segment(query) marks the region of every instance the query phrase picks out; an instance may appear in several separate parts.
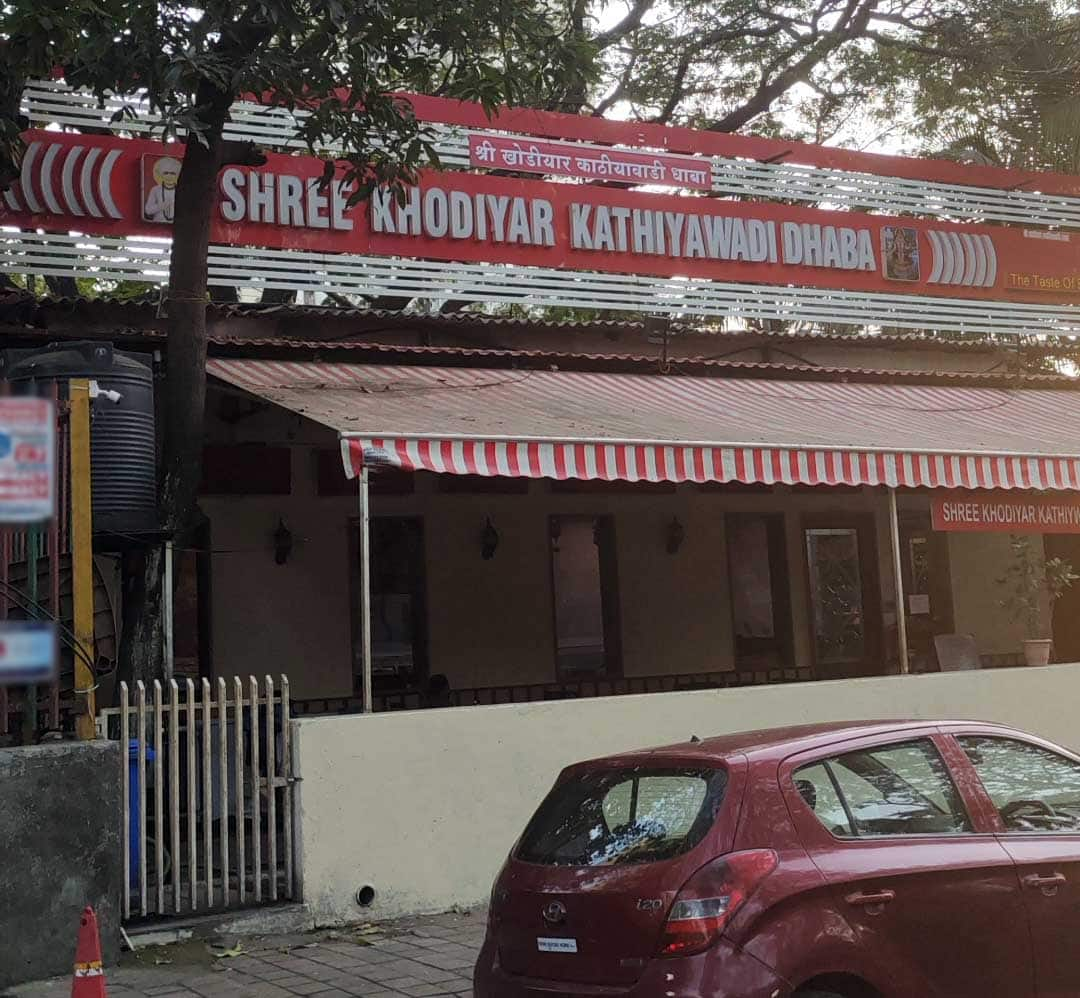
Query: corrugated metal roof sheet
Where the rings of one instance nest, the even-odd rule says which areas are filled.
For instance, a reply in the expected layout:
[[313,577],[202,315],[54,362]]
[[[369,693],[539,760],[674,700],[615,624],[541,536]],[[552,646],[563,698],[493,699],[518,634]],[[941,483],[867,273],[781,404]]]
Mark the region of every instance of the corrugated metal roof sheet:
[[561,440],[635,440],[791,449],[851,449],[894,454],[952,454],[1080,457],[1080,394],[1068,391],[726,379],[561,371],[526,371],[338,364],[213,358],[207,363],[210,374],[345,433],[382,437],[551,438]]
[[848,367],[795,363],[747,361],[697,356],[662,359],[656,355],[565,352],[534,349],[506,349],[467,347],[438,347],[388,344],[235,337],[213,338],[219,356],[260,351],[272,357],[290,351],[308,351],[321,357],[335,353],[347,354],[351,363],[363,358],[400,358],[411,364],[424,363],[442,366],[480,366],[560,369],[718,376],[824,380],[873,381],[896,381],[918,383],[963,383],[1019,386],[1041,385],[1065,388],[1080,387],[1080,382],[1068,375],[1053,373],[1025,373],[1021,379],[1014,373],[992,369],[980,372]]
[[[720,356],[670,357],[663,361],[658,355],[454,346],[428,346],[378,343],[356,340],[313,340],[284,337],[222,335],[209,332],[210,355],[319,360],[338,355],[356,363],[369,360],[454,367],[471,366],[530,369],[543,368],[570,370],[655,373],[662,369],[669,374],[721,377],[766,378],[866,382],[893,382],[909,384],[956,384],[1022,387],[1080,388],[1079,379],[1060,373],[1016,373],[995,365],[984,371],[963,371],[830,366],[810,363],[747,361],[733,359],[742,349],[723,350]],[[109,340],[163,343],[166,335],[162,329],[112,329]],[[21,339],[57,340],[58,333],[32,327],[24,330]],[[80,331],[66,330],[61,339],[82,338]]]
[[[217,314],[250,317],[262,315],[324,319],[360,319],[414,326],[476,326],[490,328],[523,329],[531,328],[556,332],[578,332],[590,330],[605,332],[644,330],[647,325],[644,321],[621,319],[551,320],[513,316],[500,316],[465,310],[446,313],[429,313],[379,309],[300,305],[269,305],[238,303],[212,303],[210,309]],[[827,332],[804,330],[733,330],[714,323],[690,323],[672,322],[668,330],[675,336],[704,335],[733,339],[793,341],[824,341],[874,347],[899,344],[948,349],[992,346],[997,349],[1001,345],[984,336],[956,340],[919,332],[883,333],[861,331]]]
[[[209,302],[208,317],[214,318],[349,321],[361,326],[458,330],[465,328],[516,331],[533,330],[554,333],[594,332],[605,333],[643,331],[647,324],[641,321],[592,319],[585,321],[555,321],[518,317],[496,316],[470,311],[434,314],[395,310],[319,305],[233,303]],[[939,335],[915,332],[899,333],[851,332],[728,330],[716,325],[675,322],[670,331],[680,337],[707,336],[728,342],[826,342],[855,347],[979,351],[1000,351],[1003,343],[984,336],[961,339],[944,338]],[[23,295],[12,295],[0,300],[0,319],[6,311],[34,309],[43,321],[50,312],[113,315],[120,321],[138,324],[161,323],[157,302],[102,299],[36,299]]]

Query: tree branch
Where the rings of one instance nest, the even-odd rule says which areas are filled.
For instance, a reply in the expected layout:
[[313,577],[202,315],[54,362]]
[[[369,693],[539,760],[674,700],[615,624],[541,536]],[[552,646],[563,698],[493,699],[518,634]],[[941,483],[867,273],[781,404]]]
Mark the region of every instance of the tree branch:
[[654,119],[657,123],[667,123],[675,111],[678,105],[686,97],[685,82],[694,54],[693,50],[688,49],[681,58],[674,77],[671,91],[666,102]]
[[634,50],[631,54],[626,66],[618,82],[612,91],[595,105],[592,114],[596,117],[601,117],[622,98],[626,91],[632,78],[639,59],[639,50]]
[[[870,19],[878,5],[878,0],[848,0],[845,13],[839,22],[810,46],[801,58],[781,72],[770,82],[767,76],[782,62],[782,55],[773,60],[762,73],[761,81],[755,94],[739,108],[707,127],[709,131],[728,132],[735,131],[769,108],[776,99],[796,84],[807,79],[812,69],[847,42],[865,35]],[[794,50],[788,49],[789,57]]]
[[625,17],[609,29],[596,35],[593,42],[602,50],[621,40],[641,26],[644,17],[654,5],[655,0],[634,0],[633,4]]
[[945,49],[938,47],[925,45],[908,39],[897,38],[869,29],[865,33],[865,37],[883,46],[901,49],[913,53],[927,55],[937,58],[960,58],[963,54],[960,49]]

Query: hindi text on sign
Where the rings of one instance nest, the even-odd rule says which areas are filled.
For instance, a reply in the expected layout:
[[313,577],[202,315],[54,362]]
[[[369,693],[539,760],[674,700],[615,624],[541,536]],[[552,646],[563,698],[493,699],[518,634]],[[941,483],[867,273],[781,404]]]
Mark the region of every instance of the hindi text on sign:
[[641,152],[619,149],[602,150],[569,143],[471,134],[469,138],[470,165],[491,169],[500,169],[579,178],[589,180],[613,180],[633,184],[668,186],[704,190],[712,188],[712,165],[710,160],[691,156]]

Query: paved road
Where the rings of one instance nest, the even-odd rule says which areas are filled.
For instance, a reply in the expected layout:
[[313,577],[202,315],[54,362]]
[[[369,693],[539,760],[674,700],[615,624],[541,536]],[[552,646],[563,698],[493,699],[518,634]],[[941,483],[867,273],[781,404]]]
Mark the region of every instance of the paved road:
[[[228,948],[212,949],[202,941],[140,950],[135,961],[129,956],[120,967],[106,971],[108,998],[292,998],[296,996],[327,998],[427,998],[431,996],[472,997],[471,970],[483,938],[485,914],[479,913],[450,914],[386,923],[364,929],[314,933],[308,936],[272,936],[240,940],[235,956],[222,955]],[[10,993],[21,998],[69,998],[71,983],[67,978],[21,986]]]

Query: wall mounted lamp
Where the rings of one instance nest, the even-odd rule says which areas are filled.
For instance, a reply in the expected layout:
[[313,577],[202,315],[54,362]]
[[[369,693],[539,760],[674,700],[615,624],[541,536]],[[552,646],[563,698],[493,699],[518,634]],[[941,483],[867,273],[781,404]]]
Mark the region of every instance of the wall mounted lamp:
[[677,517],[673,517],[666,529],[665,546],[666,550],[669,555],[673,555],[677,553],[681,547],[685,539],[685,528]]
[[293,544],[293,536],[283,519],[279,518],[279,523],[272,536],[273,540],[274,559],[276,564],[281,565],[286,564],[292,552]]
[[492,524],[490,517],[487,517],[481,533],[480,541],[481,545],[481,556],[485,561],[491,560],[494,556],[500,541],[500,537],[498,532]]

